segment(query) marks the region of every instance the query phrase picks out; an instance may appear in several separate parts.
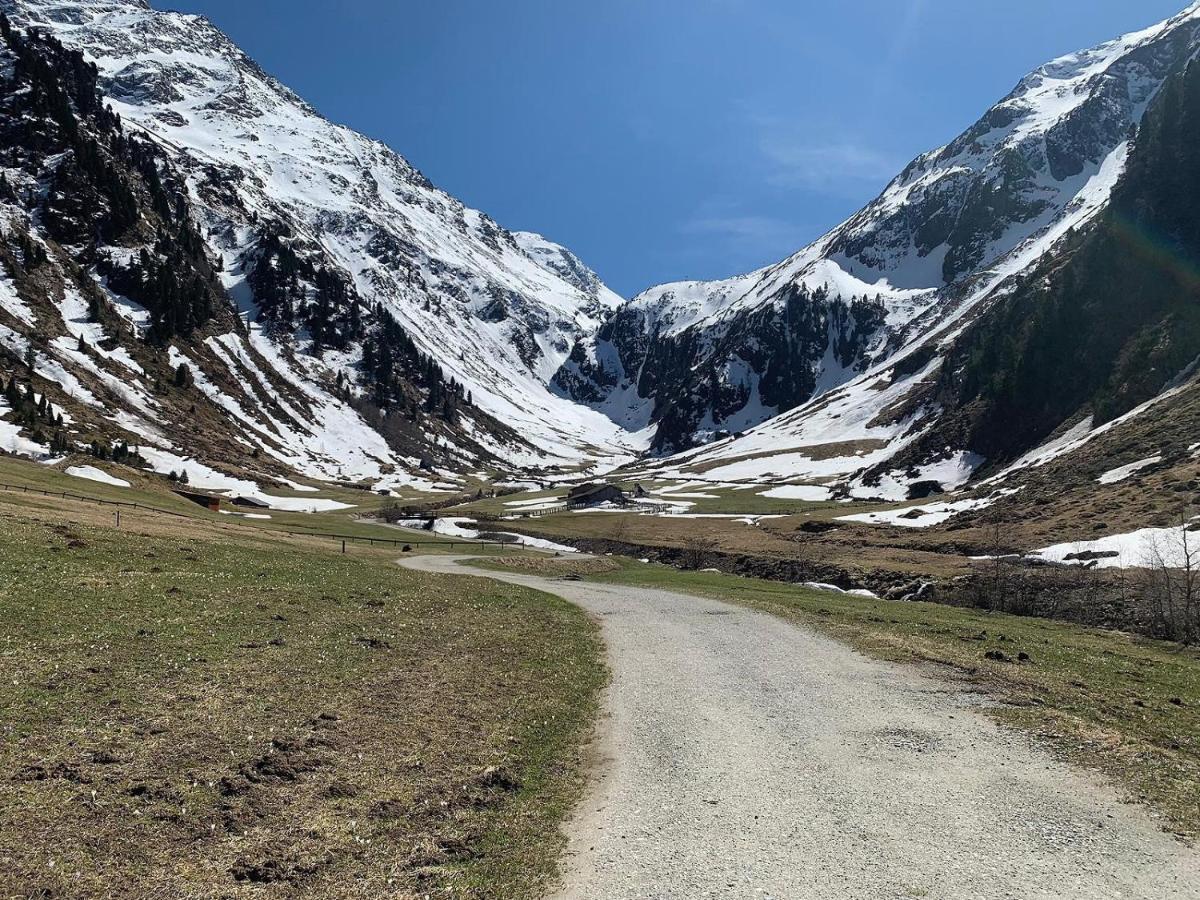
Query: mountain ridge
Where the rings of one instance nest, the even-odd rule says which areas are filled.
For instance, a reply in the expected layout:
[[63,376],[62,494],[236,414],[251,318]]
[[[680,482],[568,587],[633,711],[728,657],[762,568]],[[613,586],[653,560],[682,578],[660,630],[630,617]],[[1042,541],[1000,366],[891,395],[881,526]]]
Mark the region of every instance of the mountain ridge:
[[[204,17],[155,10],[142,0],[0,0],[17,25],[42,29],[96,64],[95,81],[124,130],[158,148],[146,191],[166,191],[160,214],[185,202],[200,238],[187,238],[200,268],[210,264],[228,298],[198,319],[163,322],[142,300],[163,248],[147,244],[134,228],[89,245],[50,247],[68,293],[100,290],[123,330],[94,335],[130,358],[156,359],[158,385],[182,364],[219,424],[221,448],[174,446],[147,410],[155,408],[146,361],[118,397],[59,400],[107,405],[114,439],[151,443],[164,468],[196,448],[229,462],[249,450],[308,477],[433,485],[472,471],[585,465],[602,472],[651,451],[650,469],[687,471],[690,466],[765,454],[759,475],[806,478],[813,445],[855,444],[865,451],[816,468],[857,496],[881,496],[937,471],[950,489],[1029,450],[1055,421],[1003,448],[964,427],[952,369],[962,369],[962,350],[1040,267],[1054,267],[1073,253],[1121,184],[1147,108],[1200,47],[1200,3],[1157,25],[1040,65],[957,139],[917,157],[871,203],[808,246],[774,265],[718,282],[681,282],[653,287],[626,303],[569,249],[532,232],[511,232],[437,188],[396,151],[328,120],[266,72]],[[74,319],[62,300],[26,297],[7,284],[11,354],[34,342],[66,378],[100,378],[54,342],[79,338],[96,324],[90,311]],[[31,195],[13,198],[11,214],[41,241],[38,203]],[[20,315],[33,302],[36,322]]]
[[[515,235],[436,188],[403,158],[381,143],[329,122],[260,67],[203,17],[152,10],[147,3],[101,1],[7,0],[0,6],[19,24],[43,28],[99,63],[99,80],[108,101],[130,127],[158,142],[182,175],[233,303],[249,326],[242,342],[255,343],[257,351],[291,347],[283,356],[287,376],[339,402],[332,394],[357,380],[344,378],[362,368],[359,340],[335,328],[336,348],[313,340],[321,315],[346,322],[363,314],[387,314],[422,356],[436,360],[444,377],[472,400],[471,410],[434,441],[404,441],[361,471],[370,477],[415,464],[417,456],[439,456],[454,469],[494,462],[506,467],[576,460],[591,453],[628,459],[636,449],[608,419],[561,399],[545,385],[576,337],[619,301],[575,256],[543,239],[522,249]],[[256,287],[275,281],[265,276],[284,246],[288,264],[309,274],[289,281],[282,297],[256,296]],[[363,436],[378,415],[370,409],[352,429]],[[347,308],[312,311],[327,295]],[[267,304],[285,312],[270,322],[258,321]],[[311,279],[323,271],[326,283],[341,282],[323,294]],[[329,474],[330,459],[309,467]]]
[[[642,425],[659,424],[652,448],[667,455],[757,425],[862,377],[915,341],[921,345],[1002,290],[1006,279],[1032,266],[1073,228],[1081,227],[1107,203],[1107,193],[1119,178],[1129,137],[1167,75],[1195,50],[1200,7],[1194,4],[1172,19],[1040,66],[957,139],[917,157],[870,204],[806,248],[771,266],[723,281],[670,283],[643,292],[601,329],[594,344],[577,348],[559,381],[581,396],[619,396],[629,417]],[[861,330],[840,327],[844,314],[836,308],[817,309],[821,322],[794,324],[795,296],[824,289],[832,300],[883,303],[882,315],[860,318]],[[807,371],[786,391],[760,389],[768,369],[792,363]],[[666,397],[655,393],[674,357],[688,360],[666,381]],[[759,320],[740,341],[736,322]],[[658,330],[659,340],[646,340],[644,332]],[[646,379],[647,360],[655,378]]]

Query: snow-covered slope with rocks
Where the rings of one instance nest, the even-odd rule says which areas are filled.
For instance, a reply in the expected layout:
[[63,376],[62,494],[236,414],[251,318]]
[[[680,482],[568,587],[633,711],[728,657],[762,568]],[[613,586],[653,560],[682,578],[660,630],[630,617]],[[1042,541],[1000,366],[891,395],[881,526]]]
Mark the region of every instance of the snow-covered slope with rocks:
[[[154,10],[143,0],[0,0],[18,30],[44,30],[67,48],[32,39],[0,48],[0,125],[11,145],[0,191],[0,372],[6,377],[0,432],[5,447],[43,455],[98,439],[137,442],[152,465],[216,473],[211,464],[286,480],[287,473],[383,485],[446,483],[454,472],[578,463],[613,466],[648,448],[659,458],[642,466],[673,476],[818,486],[835,496],[888,498],[967,484],[979,469],[998,471],[1066,425],[1091,415],[1099,428],[1148,400],[1190,362],[1191,320],[1150,257],[1122,253],[1112,237],[1111,210],[1189,242],[1189,213],[1169,199],[1190,196],[1188,156],[1193,86],[1186,69],[1200,47],[1200,3],[1162,24],[1042,66],[954,142],[915,159],[867,208],[774,267],[721,281],[663,284],[625,303],[569,250],[535,233],[510,232],[438,189],[390,148],[327,120],[261,69],[203,17]],[[1116,308],[1100,286],[1073,288],[1077,257],[1103,259],[1105,247],[1133,268],[1108,274],[1139,302]],[[1061,312],[1075,305],[1101,323],[1121,317],[1123,344],[1111,346]],[[1080,379],[1046,362],[1044,350],[1059,343],[1097,363]],[[1022,385],[1015,399],[986,381],[989,371]],[[1038,340],[1020,332],[1058,309]],[[1045,394],[1057,382],[1072,382],[1056,401]],[[97,88],[119,119],[94,101]],[[1018,421],[1021,402],[1037,412]]]
[[[357,343],[312,354],[304,324],[285,334],[264,325],[250,279],[267,233],[279,236],[314,268],[338,273],[363,311],[381,307],[472,401],[460,424],[468,439],[459,457],[490,457],[508,465],[575,462],[584,457],[626,458],[636,447],[613,421],[546,387],[576,341],[595,331],[621,300],[569,251],[535,235],[511,233],[437,188],[389,147],[329,121],[261,69],[207,20],[198,16],[154,10],[142,0],[4,0],[0,5],[16,25],[43,28],[99,66],[101,91],[129,129],[152,138],[182,174],[203,232],[222,265],[224,284],[250,328],[213,337],[226,350],[198,363],[224,365],[234,380],[249,385],[246,398],[226,398],[223,404],[241,403],[251,431],[272,427],[255,395],[256,374],[228,359],[255,352],[302,392],[320,394],[328,414],[304,422],[305,439],[291,442],[295,463],[327,445],[334,459],[342,454],[336,443],[366,442],[386,464],[398,461],[353,411],[332,416],[337,402],[329,388],[338,372],[351,375],[361,360]],[[346,457],[343,473],[362,468]],[[490,421],[508,426],[500,434]]]
[[[936,331],[946,336],[969,314],[1004,291],[1009,278],[1030,269],[1103,208],[1124,167],[1129,138],[1166,78],[1196,52],[1200,4],[1167,22],[1041,66],[956,140],[913,161],[870,205],[807,248],[776,265],[725,281],[666,284],[639,295],[604,325],[595,341],[578,346],[557,380],[566,392],[609,409],[628,423],[657,425],[654,449],[670,452],[748,427],[844,386],[853,404],[878,398],[877,382],[906,347],[924,343]],[[803,413],[786,419],[810,431]],[[801,370],[780,378],[779,369]]]

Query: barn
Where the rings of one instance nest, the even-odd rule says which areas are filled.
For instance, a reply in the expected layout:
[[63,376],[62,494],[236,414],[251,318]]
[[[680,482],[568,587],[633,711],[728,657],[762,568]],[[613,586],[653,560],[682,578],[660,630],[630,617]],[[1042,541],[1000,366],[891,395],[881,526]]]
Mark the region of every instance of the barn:
[[252,497],[242,496],[237,496],[230,501],[235,506],[259,509],[270,509],[269,504]]
[[571,507],[589,507],[609,503],[624,505],[629,502],[628,497],[624,492],[614,485],[603,483],[587,483],[570,489],[566,499],[567,505]]
[[220,498],[215,496],[198,492],[176,489],[174,493],[194,503],[211,511],[215,512],[219,511],[220,502]]

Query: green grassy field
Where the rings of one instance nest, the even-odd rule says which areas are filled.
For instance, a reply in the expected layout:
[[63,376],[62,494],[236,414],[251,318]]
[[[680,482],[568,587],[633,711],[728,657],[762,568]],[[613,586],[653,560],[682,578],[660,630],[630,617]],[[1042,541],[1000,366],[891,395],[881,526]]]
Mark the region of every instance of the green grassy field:
[[[121,487],[67,475],[62,470],[65,466],[48,467],[13,458],[0,457],[0,486],[0,495],[8,494],[10,500],[51,510],[61,505],[63,493],[109,502],[108,514],[115,521],[117,502],[175,513],[198,522],[218,523],[265,532],[340,535],[361,540],[420,544],[422,550],[436,550],[438,546],[463,548],[464,541],[441,537],[432,533],[401,531],[368,518],[394,503],[419,502],[444,496],[412,493],[402,498],[385,498],[374,493],[334,487],[324,487],[318,492],[300,492],[284,488],[270,490],[271,495],[296,499],[329,499],[348,504],[350,508],[309,513],[274,510],[253,510],[237,508],[222,500],[222,513],[212,513],[172,492],[170,483],[165,479],[138,469],[80,458],[73,460],[73,464],[97,465],[131,483],[131,487]],[[122,516],[137,515],[136,510],[122,509]],[[328,537],[330,547],[340,547],[340,542]],[[256,517],[245,517],[246,512],[254,513]]]
[[324,541],[280,535],[198,511],[189,518],[127,512],[118,531],[110,506],[0,491],[0,798],[0,896],[77,897],[535,897],[553,877],[563,843],[557,826],[582,790],[581,747],[589,732],[604,674],[596,628],[579,610],[546,595],[469,578],[435,578],[397,568],[395,551],[354,544],[344,556]]
[[552,575],[575,571],[587,580],[643,586],[709,596],[749,606],[822,631],[869,654],[891,660],[937,666],[941,673],[984,691],[1000,702],[985,709],[1000,721],[1033,734],[1061,756],[1109,775],[1135,800],[1146,803],[1163,818],[1164,826],[1193,841],[1200,836],[1200,653],[1171,644],[1063,623],[924,603],[895,603],[707,572],[690,572],[613,557],[580,561],[529,558],[483,564]]

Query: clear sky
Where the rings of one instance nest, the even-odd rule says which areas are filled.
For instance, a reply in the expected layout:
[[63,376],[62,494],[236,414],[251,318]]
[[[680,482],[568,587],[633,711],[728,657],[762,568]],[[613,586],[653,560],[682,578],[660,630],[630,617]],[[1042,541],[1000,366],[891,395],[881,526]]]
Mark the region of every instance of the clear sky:
[[206,14],[265,67],[331,118],[390,144],[441,187],[510,228],[537,231],[571,248],[626,297],[662,281],[728,276],[779,260],[818,236],[869,200],[913,157],[956,136],[1041,62],[1170,17],[1188,0],[493,0],[152,0],[156,6]]

